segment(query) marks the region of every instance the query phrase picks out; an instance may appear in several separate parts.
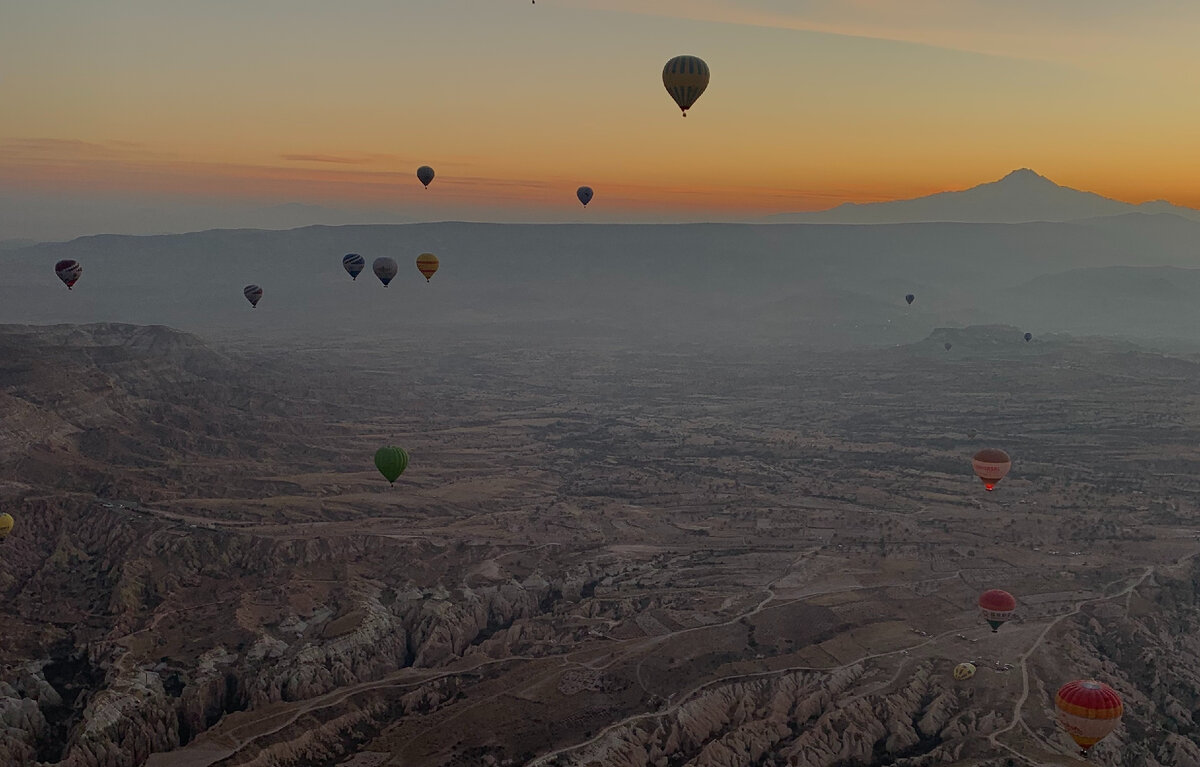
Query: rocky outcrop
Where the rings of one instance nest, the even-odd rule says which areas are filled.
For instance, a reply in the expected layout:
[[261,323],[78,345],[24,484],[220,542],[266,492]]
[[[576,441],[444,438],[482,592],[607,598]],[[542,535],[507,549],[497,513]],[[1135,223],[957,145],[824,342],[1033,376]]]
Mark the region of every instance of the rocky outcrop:
[[929,664],[922,664],[896,691],[855,694],[855,688],[877,683],[865,677],[865,667],[857,665],[830,673],[794,673],[707,689],[671,711],[611,730],[559,762],[582,765],[597,763],[627,767],[642,767],[684,764],[700,767],[732,767],[749,764],[785,764],[801,767],[827,767],[838,764],[873,764],[905,758],[913,765],[923,756],[939,762],[951,751],[942,744],[987,734],[1000,723],[995,716],[979,717],[964,709],[963,694],[943,687]]

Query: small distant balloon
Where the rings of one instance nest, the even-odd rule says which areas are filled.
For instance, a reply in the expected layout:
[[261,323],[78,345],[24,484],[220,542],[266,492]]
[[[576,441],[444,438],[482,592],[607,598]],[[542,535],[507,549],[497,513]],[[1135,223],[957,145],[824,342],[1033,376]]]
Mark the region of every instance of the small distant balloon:
[[420,166],[417,171],[417,177],[426,189],[434,178],[436,174],[431,166]]
[[365,260],[361,255],[352,253],[344,256],[342,260],[343,266],[349,275],[355,280],[365,267]]
[[70,259],[58,261],[55,265],[55,270],[56,274],[60,279],[70,290],[80,277],[82,272],[82,267],[77,261]]
[[992,491],[997,483],[1005,477],[1011,468],[1011,460],[1007,453],[998,449],[986,448],[976,453],[973,458],[972,463],[974,471],[983,483],[987,491]]
[[948,342],[947,342],[945,343],[944,344],[944,348],[947,352],[948,351],[952,348],[952,343]]
[[665,64],[662,75],[664,86],[681,110],[683,116],[687,117],[687,110],[691,108],[708,86],[710,77],[709,67],[701,58],[687,55],[673,57]]
[[0,513],[0,544],[8,537],[14,526],[14,519],[9,513]]
[[386,288],[398,272],[398,267],[396,261],[389,257],[381,257],[374,260],[372,267],[374,273]]
[[430,253],[424,253],[417,257],[416,264],[418,269],[428,282],[434,274],[439,269],[439,262],[436,256]]
[[244,290],[244,294],[247,300],[251,303],[252,307],[256,307],[263,295],[263,290],[261,287],[252,284],[245,287]]
[[910,305],[914,302],[915,298],[915,294],[907,294],[905,297],[906,302]]
[[1027,331],[1024,335],[1024,340],[1027,342],[1031,341],[1032,337],[1032,334],[1028,332]]
[[972,678],[976,672],[976,668],[974,664],[967,662],[957,664],[953,671],[953,677],[955,680],[962,681]]
[[582,186],[577,189],[577,197],[585,208],[593,198],[593,191],[591,187],[587,186]]

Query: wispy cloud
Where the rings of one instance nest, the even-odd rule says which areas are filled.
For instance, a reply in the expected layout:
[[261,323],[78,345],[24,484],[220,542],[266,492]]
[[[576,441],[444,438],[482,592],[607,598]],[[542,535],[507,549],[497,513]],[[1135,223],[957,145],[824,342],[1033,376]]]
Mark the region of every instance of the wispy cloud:
[[281,159],[294,162],[339,164],[356,165],[365,165],[377,161],[370,157],[364,156],[358,156],[354,157],[346,156],[315,154],[282,154]]

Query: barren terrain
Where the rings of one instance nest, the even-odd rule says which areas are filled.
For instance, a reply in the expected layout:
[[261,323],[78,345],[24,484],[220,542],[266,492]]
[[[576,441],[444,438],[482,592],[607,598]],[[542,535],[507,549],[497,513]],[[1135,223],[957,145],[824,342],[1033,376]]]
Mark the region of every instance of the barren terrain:
[[[912,346],[819,353],[797,347],[647,346],[635,352],[604,343],[435,332],[386,344],[215,346],[163,327],[108,326],[0,327],[0,504],[18,523],[0,552],[0,762],[16,765],[203,767],[314,765],[433,767],[447,765],[977,765],[1077,763],[1074,746],[1053,727],[1052,694],[1066,680],[1095,676],[1115,686],[1127,703],[1122,727],[1095,749],[1094,760],[1116,765],[1200,765],[1200,671],[1199,358],[1062,335],[1024,343],[1015,327],[938,331]],[[970,471],[970,455],[985,445],[1006,449],[1015,459],[1011,476],[989,495]],[[1019,598],[1019,616],[993,635],[973,605],[985,588],[1004,588]],[[373,470],[372,452],[389,441],[407,447],[412,463],[393,489]],[[949,671],[964,659],[980,667],[974,679],[955,683]]]

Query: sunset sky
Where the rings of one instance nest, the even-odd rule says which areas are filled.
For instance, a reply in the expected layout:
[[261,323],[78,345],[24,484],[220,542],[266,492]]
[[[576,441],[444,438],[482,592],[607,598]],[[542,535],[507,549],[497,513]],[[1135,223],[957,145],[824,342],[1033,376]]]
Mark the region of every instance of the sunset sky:
[[[616,0],[217,0],[0,0],[0,237],[63,237],[95,231],[154,231],[220,225],[256,225],[255,212],[287,204],[320,206],[356,220],[644,221],[754,218],[776,212],[822,209],[844,202],[910,197],[994,180],[1017,167],[1030,167],[1060,183],[1132,202],[1161,198],[1200,207],[1200,72],[1194,52],[1200,33],[1200,4],[1189,0]],[[712,69],[711,86],[684,120],[660,82],[663,62],[681,52],[703,57]],[[419,164],[433,165],[439,176],[426,192],[413,175]],[[573,198],[580,183],[596,188],[596,200],[585,212]],[[322,216],[316,208],[294,208],[295,215]]]

